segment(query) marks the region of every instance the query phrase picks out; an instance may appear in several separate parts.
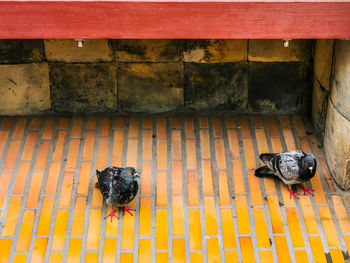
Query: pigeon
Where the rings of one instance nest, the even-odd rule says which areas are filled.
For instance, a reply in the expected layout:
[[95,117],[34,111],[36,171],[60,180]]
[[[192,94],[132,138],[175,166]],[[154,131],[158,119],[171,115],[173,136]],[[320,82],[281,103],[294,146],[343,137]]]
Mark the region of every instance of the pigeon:
[[298,198],[293,191],[291,186],[295,184],[303,184],[304,195],[307,193],[312,195],[314,190],[308,189],[306,183],[315,175],[317,164],[315,157],[311,153],[306,153],[300,150],[293,151],[289,151],[280,153],[264,153],[259,156],[260,158],[266,165],[256,169],[255,174],[257,177],[270,176],[272,175],[277,176],[289,187],[290,197]]
[[111,213],[106,216],[105,219],[111,216],[111,223],[114,216],[119,219],[119,218],[116,214],[114,207],[116,206],[120,207],[124,207],[124,215],[127,211],[130,215],[134,215],[129,211],[134,211],[136,210],[127,207],[127,204],[131,202],[135,197],[138,191],[139,187],[139,183],[137,178],[141,178],[140,177],[135,169],[131,167],[122,168],[111,166],[102,171],[96,170],[97,180],[95,187],[100,190],[107,205],[111,205],[112,209]]

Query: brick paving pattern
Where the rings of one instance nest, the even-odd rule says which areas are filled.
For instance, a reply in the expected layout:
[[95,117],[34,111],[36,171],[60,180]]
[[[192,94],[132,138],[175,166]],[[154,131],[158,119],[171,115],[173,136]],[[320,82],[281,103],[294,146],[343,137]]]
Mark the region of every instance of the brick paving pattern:
[[[323,152],[307,124],[299,116],[244,116],[227,115],[223,116],[81,117],[0,117],[0,262],[195,262],[345,262],[348,258],[347,252],[350,247],[350,194],[339,190],[330,178],[324,159]],[[290,199],[287,187],[277,180],[254,177],[254,170],[259,164],[258,155],[262,152],[277,152],[295,149],[301,149],[314,154],[318,160],[318,172],[308,186],[315,190],[315,196],[300,196],[299,200]],[[103,220],[110,209],[103,205],[101,193],[93,186],[96,181],[95,170],[111,166],[134,166],[141,174],[141,188],[137,197],[130,205],[136,209],[134,216],[120,214],[120,220]]]

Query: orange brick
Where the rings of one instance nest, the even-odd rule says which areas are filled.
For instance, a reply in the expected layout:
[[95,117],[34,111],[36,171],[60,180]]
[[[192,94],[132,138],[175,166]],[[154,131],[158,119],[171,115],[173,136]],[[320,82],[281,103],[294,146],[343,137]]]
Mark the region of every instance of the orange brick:
[[239,238],[240,242],[242,255],[243,262],[255,262],[254,255],[254,254],[251,237],[241,237]]
[[300,196],[300,203],[307,232],[310,233],[316,234],[319,233],[317,222],[314,214],[312,205],[309,197],[307,196]]
[[87,130],[85,133],[84,141],[83,154],[83,159],[92,159],[93,157],[93,152],[95,140],[95,136],[96,132],[94,131]]
[[263,120],[261,116],[253,116],[253,121],[254,127],[262,127],[262,128],[264,127]]
[[158,206],[167,206],[167,173],[162,171],[161,172],[157,172],[157,194],[156,199],[157,197],[156,204]]
[[134,117],[132,117],[130,118],[129,127],[129,132],[128,137],[131,138],[138,138],[139,132],[139,119]]
[[163,117],[158,117],[157,120],[157,138],[165,138],[167,137],[166,128],[166,119]]
[[[67,258],[67,262],[77,263],[80,262],[81,249],[82,245],[82,239],[80,238],[70,238],[69,242],[69,246]],[[105,242],[107,239],[106,237]]]
[[271,139],[272,149],[273,147],[273,152],[274,152],[278,153],[283,151],[282,142],[281,144],[281,140],[278,136],[278,138],[269,138]]
[[140,220],[140,236],[151,236],[151,212],[152,198],[150,197],[140,197],[140,218],[142,218],[142,220]]
[[247,201],[245,196],[237,196],[235,197],[237,213],[238,225],[238,229],[240,234],[250,234],[249,216],[248,213],[247,205]]
[[63,250],[64,248],[64,244],[66,232],[69,209],[58,209],[57,212],[56,220],[53,235],[51,250]]
[[200,130],[200,138],[201,150],[202,158],[205,159],[209,159],[211,156],[210,148],[209,137],[209,131],[207,130]]
[[3,152],[4,149],[8,138],[9,132],[10,131],[0,131],[0,156],[2,156]]
[[138,150],[138,140],[132,139],[128,140],[127,154],[126,165],[127,166],[133,167],[137,168]]
[[228,131],[227,129],[227,134],[229,143],[229,147],[230,153],[231,158],[240,158],[240,154],[239,143],[238,139],[237,130],[233,129],[229,129]]
[[333,195],[332,198],[335,210],[342,232],[350,232],[350,222],[345,208],[344,204],[340,195]]
[[68,129],[70,120],[70,118],[66,117],[63,117],[59,118],[59,128],[62,129]]
[[58,177],[59,177],[61,163],[59,162],[51,162],[49,171],[46,185],[45,194],[46,195],[52,194],[52,195],[56,193],[56,189],[58,181]]
[[22,141],[16,140],[15,141],[11,141],[6,157],[5,162],[3,168],[3,170],[13,170],[17,159],[17,156],[21,142]]
[[203,189],[203,193],[206,194],[210,193],[214,193],[213,184],[212,169],[210,160],[203,160],[202,163],[202,167]]
[[70,203],[71,196],[73,184],[73,182],[75,174],[74,172],[65,172],[64,175],[63,179],[61,192],[60,197],[59,206],[62,207],[69,207]]
[[[104,220],[105,222],[106,227],[105,232],[105,236],[117,236],[118,234],[118,224],[117,219],[113,219],[115,220],[111,222],[110,217],[108,220]],[[107,214],[110,214],[112,209],[111,206],[108,206],[107,209]],[[115,207],[115,212],[118,214],[120,211],[121,210],[117,207]],[[122,212],[120,215],[122,216]]]
[[200,128],[209,128],[209,124],[208,119],[207,117],[199,117],[199,120]]
[[226,127],[229,128],[236,128],[236,122],[235,117],[227,117],[226,120]]
[[40,263],[44,262],[44,258],[47,246],[48,240],[48,238],[36,238],[35,241],[33,250],[31,260],[33,262]]
[[254,208],[253,211],[255,224],[257,239],[258,243],[258,247],[263,248],[269,248],[270,246],[269,236],[266,224],[264,209],[262,208]]
[[287,116],[279,116],[279,120],[283,128],[284,127],[290,127],[289,117]]
[[64,148],[66,137],[67,131],[63,130],[59,130],[61,131],[58,131],[55,143],[54,152],[53,150],[52,160],[61,160],[62,158]]
[[274,236],[276,248],[277,255],[280,262],[285,262],[287,263],[291,262],[290,259],[290,255],[287,243],[285,236]]
[[123,158],[124,144],[124,130],[115,130],[113,136],[113,145],[112,158],[115,159],[121,159]]
[[258,149],[259,153],[265,153],[269,152],[269,151],[266,139],[265,132],[263,129],[255,129],[256,139],[257,139]]
[[29,246],[31,237],[33,224],[34,220],[35,212],[34,210],[25,210],[23,216],[23,218],[20,231],[16,248],[16,251],[28,251]]
[[167,141],[164,139],[161,139],[157,140],[157,169],[167,169]]
[[306,136],[306,131],[303,120],[302,119],[300,116],[294,116],[292,117],[294,122],[294,123],[297,133],[298,136],[301,137]]
[[285,185],[281,180],[280,183],[281,191],[283,199],[283,204],[286,206],[295,206],[295,202],[293,197],[290,197],[290,195],[287,185]]
[[16,127],[12,138],[15,139],[21,139],[23,137],[24,131],[26,126],[27,118],[23,117],[20,117],[17,122],[16,125]]
[[273,258],[272,251],[268,250],[262,250],[258,253],[260,254],[260,258],[262,263],[267,262],[265,263],[273,262]]
[[199,202],[198,183],[198,176],[196,171],[188,171],[187,174],[187,183],[189,191],[188,192],[188,205],[191,206],[199,206]]
[[252,205],[256,206],[260,206],[263,205],[262,193],[261,192],[260,186],[260,182],[259,178],[254,175],[254,171],[252,170],[248,170],[247,173],[251,195]]
[[172,156],[173,159],[180,159],[182,158],[181,143],[181,131],[179,130],[173,130],[171,134],[171,138]]
[[69,170],[73,170],[77,167],[76,166],[79,152],[80,140],[81,139],[71,139],[69,144],[68,153],[66,160],[66,169]]
[[290,128],[283,128],[283,132],[284,138],[286,145],[288,151],[294,150],[298,150],[297,149],[294,139],[292,131]]
[[268,127],[269,131],[269,135],[272,136],[280,136],[279,131],[278,124],[277,126],[276,118],[273,116],[268,116],[267,119]]
[[326,205],[327,203],[324,192],[320,176],[318,170],[316,170],[315,176],[310,180],[313,188],[315,190],[314,193],[314,194],[317,204],[321,204]]
[[88,230],[87,239],[87,243],[86,247],[87,249],[96,250],[99,248],[100,232],[101,216],[101,209],[91,209],[90,212],[90,217]]
[[141,179],[141,194],[152,194],[152,162],[148,161],[144,161],[142,164]]
[[168,226],[167,213],[167,209],[156,209],[156,249],[168,249]]
[[229,192],[228,181],[227,175],[226,171],[218,171],[217,174],[218,178],[219,190],[220,206],[227,206],[231,205],[230,199],[231,200]]
[[140,239],[139,242],[139,247],[138,256],[139,254],[138,262],[151,262],[151,239]]
[[78,236],[83,234],[83,230],[84,220],[86,205],[86,198],[84,197],[76,197],[75,207],[74,212],[72,227],[71,235],[78,235]]
[[217,169],[226,169],[226,165],[225,148],[223,139],[216,139],[215,142],[216,155],[216,159]]
[[120,258],[120,262],[131,263],[133,262],[133,254],[131,253],[121,253]]
[[265,193],[268,194],[276,194],[277,192],[275,184],[274,178],[270,178],[267,177],[263,178],[263,179],[265,187]]
[[1,236],[13,236],[15,232],[19,212],[22,199],[22,197],[11,197],[9,206],[5,222]]
[[235,249],[236,247],[236,242],[234,229],[232,213],[230,208],[221,208],[221,214],[222,224],[223,234],[224,248],[227,249]]
[[98,144],[98,148],[96,164],[96,169],[101,170],[105,169],[107,165],[108,153],[109,141],[100,139]]
[[49,141],[41,141],[35,165],[34,170],[44,170],[46,167],[48,156],[50,148],[51,142]]
[[185,240],[183,239],[173,239],[173,262],[179,262],[177,263],[184,262],[185,262]]
[[295,250],[295,254],[297,262],[304,263],[306,260],[307,262],[307,254],[305,250]]
[[30,186],[27,200],[26,207],[30,207],[33,208],[37,207],[38,199],[39,199],[39,195],[42,183],[43,176],[43,172],[35,172],[32,174],[32,178]]
[[269,209],[271,221],[272,225],[273,233],[278,233],[280,234],[284,233],[284,228],[281,214],[279,205],[278,198],[275,196],[267,196],[267,198]]
[[51,252],[50,254],[49,263],[62,262],[63,254],[64,253],[56,252]]
[[322,223],[326,236],[328,243],[329,246],[338,246],[340,245],[337,234],[331,214],[328,207],[319,207],[319,210]]
[[151,117],[144,117],[143,120],[143,129],[148,129],[146,128],[151,129],[153,128],[153,118]]
[[346,261],[344,261],[343,253],[341,249],[330,249],[330,254],[333,262],[341,263]]
[[207,248],[208,258],[208,262],[220,262],[220,249],[219,247],[218,238],[208,238],[206,239],[207,243]]
[[81,136],[83,124],[83,118],[81,117],[74,117],[73,120],[72,130],[71,133],[71,137],[76,138],[80,138]]
[[299,141],[301,148],[304,152],[307,152],[312,153],[312,149],[310,145],[309,141],[307,137],[299,137]]
[[168,252],[157,252],[156,255],[156,262],[159,263],[167,262],[168,260]]
[[201,230],[200,217],[200,213],[199,209],[190,209],[188,210],[189,216],[189,230],[190,245],[190,249],[202,249]]
[[93,188],[92,199],[92,206],[97,207],[102,207],[103,199],[102,195],[100,191],[100,190],[95,187]]
[[115,128],[124,128],[125,126],[125,119],[122,117],[118,117],[117,119],[116,117]]
[[192,117],[186,117],[185,120],[185,134],[186,138],[195,138],[194,127],[194,122]]
[[54,201],[54,197],[52,196],[53,197],[49,196],[51,197],[46,197],[43,199],[43,203],[40,215],[39,223],[37,233],[38,236],[45,236],[49,235],[49,231],[51,218],[53,210]]
[[194,140],[186,140],[186,144],[187,158],[187,169],[197,169],[196,151],[196,141]]
[[234,188],[234,192],[237,193],[245,193],[245,186],[243,174],[242,169],[241,160],[233,160],[231,161],[232,167],[232,172]]
[[222,125],[221,118],[219,117],[213,117],[212,120],[214,135],[216,137],[220,137],[224,136],[222,134]]
[[118,167],[122,167],[123,166],[122,163],[124,161],[120,160],[111,160],[111,161],[110,165],[113,166]]
[[103,262],[115,262],[116,260],[117,241],[117,238],[115,238],[105,237],[103,253]]
[[14,262],[18,262],[18,263],[22,262],[25,263],[26,261],[26,259],[27,255],[25,254],[15,254],[13,261]]
[[240,262],[238,260],[237,252],[235,251],[225,251],[225,255],[226,261],[228,263],[236,263]]
[[46,118],[44,130],[42,135],[42,139],[52,139],[53,134],[55,127],[56,118],[54,117],[50,117]]
[[4,202],[6,198],[7,193],[9,184],[11,179],[12,173],[7,173],[5,172],[1,174],[0,179],[0,207],[2,207],[4,206]]
[[30,166],[30,162],[21,162],[16,176],[16,179],[13,191],[13,194],[23,194],[25,186],[29,171]]
[[[86,263],[91,262],[98,262],[98,253],[96,252],[87,252],[85,255],[85,261]],[[58,261],[56,262],[62,262],[60,261],[62,260]]]
[[8,262],[8,259],[10,255],[11,246],[12,244],[12,239],[0,239],[0,248],[1,246],[0,261],[3,262]]
[[172,206],[173,226],[173,235],[176,236],[184,236],[184,217],[183,204],[183,200],[182,196],[173,196],[172,201]]
[[107,138],[109,137],[110,129],[110,118],[108,117],[101,117],[100,130],[99,137],[102,138]]
[[127,213],[123,215],[122,237],[121,244],[121,249],[124,250],[132,250],[134,246],[134,228],[135,222],[134,224],[135,217],[130,215]]
[[257,165],[256,166],[255,154],[252,139],[250,138],[243,138],[243,143],[245,155],[246,163],[247,168],[255,169]]
[[315,262],[324,263],[326,263],[327,262],[321,239],[319,236],[309,236],[309,240],[313,256]]
[[206,234],[209,235],[217,235],[217,220],[216,222],[217,217],[216,216],[215,201],[213,196],[204,196],[204,206],[205,214]]
[[286,208],[287,222],[288,220],[289,229],[291,236],[291,237],[293,244],[294,247],[303,247],[305,246],[301,229],[299,223],[298,217],[297,214],[297,210],[294,208]]
[[11,129],[11,128],[13,124],[14,119],[11,117],[5,117],[4,119],[3,117],[3,122],[1,126],[1,129]]
[[203,262],[203,254],[200,252],[190,252],[190,256],[191,262],[196,262],[196,263],[198,262],[199,263]]
[[22,160],[32,160],[36,142],[37,140],[38,135],[38,131],[29,131],[26,139],[24,147],[22,156]]
[[172,161],[172,194],[182,194],[182,161]]
[[247,116],[239,116],[239,120],[241,132],[242,136],[251,136],[251,132],[249,123],[248,118]]
[[[82,195],[86,195],[88,194],[89,180],[90,176],[91,168],[92,163],[89,161],[82,161],[81,164],[79,175],[79,179],[77,193]],[[96,176],[95,174],[94,176]]]
[[142,154],[142,158],[145,160],[152,160],[152,134],[153,134],[152,130],[143,130],[143,139]]
[[325,163],[323,159],[323,158],[318,157],[318,161],[320,165],[318,165],[319,168],[317,169],[322,169],[324,177],[325,177],[326,181],[330,191],[332,192],[336,192],[335,191],[332,178],[329,175],[328,168],[327,168]]
[[173,129],[176,128],[181,128],[181,119],[178,117],[172,117],[171,120],[171,126]]

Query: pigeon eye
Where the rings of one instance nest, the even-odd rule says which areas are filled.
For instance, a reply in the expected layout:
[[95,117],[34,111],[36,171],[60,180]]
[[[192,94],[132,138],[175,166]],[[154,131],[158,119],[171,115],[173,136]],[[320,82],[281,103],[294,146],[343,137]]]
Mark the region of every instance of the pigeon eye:
[[131,174],[129,170],[128,173],[129,176]]

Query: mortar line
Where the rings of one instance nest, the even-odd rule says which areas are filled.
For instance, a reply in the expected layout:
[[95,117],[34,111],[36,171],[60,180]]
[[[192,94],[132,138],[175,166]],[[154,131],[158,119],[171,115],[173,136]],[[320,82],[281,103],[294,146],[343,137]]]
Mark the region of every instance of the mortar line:
[[[42,121],[40,130],[38,133],[35,144],[33,153],[32,154],[32,158],[30,166],[24,187],[23,198],[21,198],[21,203],[19,212],[15,231],[11,248],[9,260],[10,262],[13,261],[14,253],[15,255],[15,250],[18,240],[20,232],[24,214],[25,209],[25,205],[28,197],[30,185],[32,178],[33,171],[37,158],[37,154],[39,150],[41,138],[43,133],[43,129],[45,122],[46,121]],[[32,118],[30,118],[28,122],[28,127],[27,125],[28,130],[26,131],[28,135],[29,130],[29,126],[32,122]],[[19,152],[19,156],[22,156],[23,152],[23,148],[21,152]],[[34,234],[32,227],[31,236]],[[17,174],[17,176],[21,175]]]
[[[234,196],[235,195],[234,191],[234,187],[235,183],[233,179],[233,169],[231,161],[232,159],[230,155],[229,143],[227,131],[228,130],[227,125],[227,119],[225,116],[222,120],[223,134],[224,143],[225,147],[225,152],[227,171],[228,185],[230,197],[231,206],[230,207],[231,210],[234,229],[236,243],[236,247],[238,259],[239,263],[243,261],[240,242],[238,228],[239,230],[238,224],[237,211],[236,204]],[[234,118],[235,118],[236,121],[236,115]]]
[[52,213],[49,230],[49,235],[48,239],[47,248],[44,258],[44,262],[48,261],[50,255],[53,236],[54,228],[56,224],[57,216],[57,210],[61,192],[63,179],[64,175],[64,171],[66,164],[66,160],[70,143],[70,137],[72,129],[73,120],[70,117],[69,125],[67,131],[66,137],[64,143],[62,156],[61,161],[60,170],[57,184],[55,198]]
[[[208,251],[207,250],[206,235],[205,213],[204,208],[204,203],[203,182],[203,177],[202,158],[202,154],[200,140],[200,135],[198,115],[194,119],[194,128],[196,143],[196,157],[198,173],[197,179],[198,179],[199,204],[201,228],[204,231],[201,231],[202,241],[202,248],[204,252]],[[203,256],[203,262],[206,263],[208,262],[208,258],[207,254],[202,252]]]
[[[52,155],[54,150],[56,138],[57,138],[58,128],[59,119],[57,117],[55,120],[55,124],[52,137],[51,140],[48,154],[46,163],[46,167],[44,171],[43,177],[39,194],[37,204],[37,206],[34,218],[33,224],[33,228],[32,233],[34,233],[31,237],[28,249],[28,254],[26,259],[26,263],[29,263],[31,260],[36,238],[40,238],[42,237],[36,235],[40,217],[44,198],[45,196],[45,190],[49,172],[49,170],[51,163]],[[46,247],[46,251],[50,248]],[[44,237],[48,238],[48,235]]]
[[[122,252],[121,247],[122,239],[123,219],[124,215],[122,211],[118,207],[118,214],[119,218],[118,223],[118,232],[117,243],[116,258],[116,262],[118,262],[124,263],[120,261],[121,254]],[[123,155],[122,167],[125,167],[127,162],[127,154],[128,148],[127,150],[128,144],[129,127],[130,123],[130,117],[124,117],[125,123],[124,132],[123,151]]]
[[183,199],[184,223],[185,247],[185,256],[186,262],[190,262],[190,252],[189,221],[189,216],[188,199],[188,195],[187,174],[187,161],[186,142],[185,127],[185,123],[183,115],[181,118],[181,145],[182,167],[182,176],[183,195]]
[[152,176],[152,185],[151,216],[151,261],[152,263],[156,263],[156,198],[157,176],[157,140],[156,135],[157,137],[157,132],[156,127],[157,121],[155,117],[152,117],[153,130],[152,139],[152,173],[151,178]]
[[255,262],[259,263],[261,262],[259,253],[258,252],[257,238],[255,224],[254,217],[252,209],[252,203],[249,184],[247,172],[245,155],[245,151],[242,138],[242,135],[239,118],[236,118],[237,135],[238,135],[239,143],[240,155],[241,157],[242,169],[244,180],[245,189],[247,194],[246,201],[247,199],[248,210],[248,214],[250,222],[249,221],[251,232],[252,244],[254,253],[255,261]]
[[[268,232],[268,235],[270,239],[271,245],[270,249],[271,247],[274,262],[277,262],[278,260],[276,245],[274,238],[271,219],[270,213],[266,196],[265,185],[264,180],[263,178],[259,178],[259,183],[262,196],[263,205],[265,217],[266,224]],[[253,121],[251,117],[249,117],[249,121],[252,137],[252,141],[255,154],[255,159],[257,167],[259,166],[259,147],[257,142],[256,133],[256,128],[253,123]],[[272,239],[273,241],[272,243],[271,241]],[[266,134],[265,137],[266,139]],[[251,175],[254,176],[256,175]]]
[[[288,223],[286,213],[286,207],[284,204],[283,196],[281,190],[280,179],[276,177],[274,180],[275,185],[277,193],[278,203],[283,205],[279,205],[283,225],[284,229],[284,233],[286,240],[289,252],[290,257],[292,262],[294,263],[296,262],[296,258],[292,241]],[[270,136],[266,118],[264,116],[263,119],[265,134],[269,151],[270,152],[274,152],[273,149],[272,145],[271,140],[272,137]],[[277,119],[274,115],[274,118],[277,123],[278,128],[279,130],[280,135],[282,133],[281,128],[279,124],[278,117]],[[282,146],[283,144],[281,137],[279,136]]]
[[138,138],[138,144],[137,149],[138,147],[137,165],[136,169],[139,175],[140,175],[140,179],[138,180],[139,184],[139,188],[136,197],[135,211],[134,238],[133,261],[133,263],[138,263],[139,252],[139,238],[140,216],[140,205],[141,189],[142,173],[141,175],[142,167],[143,141],[143,117],[139,117],[139,124],[138,131],[139,129]]
[[168,233],[168,262],[173,262],[173,246],[172,242],[173,230],[172,225],[173,227],[172,212],[172,160],[171,139],[171,121],[169,117],[166,117],[166,123],[167,145],[167,203]]
[[86,205],[84,219],[84,223],[82,240],[82,244],[80,261],[81,263],[85,263],[85,259],[86,251],[88,230],[90,218],[90,214],[92,207],[92,197],[94,186],[94,177],[96,173],[95,171],[96,169],[96,163],[98,150],[99,142],[100,125],[101,123],[100,118],[97,118],[96,121],[95,138],[93,150],[92,164],[90,169],[90,173],[88,190],[88,194],[86,200]]
[[219,193],[218,176],[216,171],[217,169],[216,151],[215,144],[215,139],[213,129],[213,121],[211,116],[209,119],[209,135],[210,149],[212,162],[212,168],[213,182],[215,197],[214,196],[215,205],[217,226],[218,236],[218,240],[220,252],[220,256],[221,262],[225,262],[225,255],[224,251],[222,222],[220,207]]

